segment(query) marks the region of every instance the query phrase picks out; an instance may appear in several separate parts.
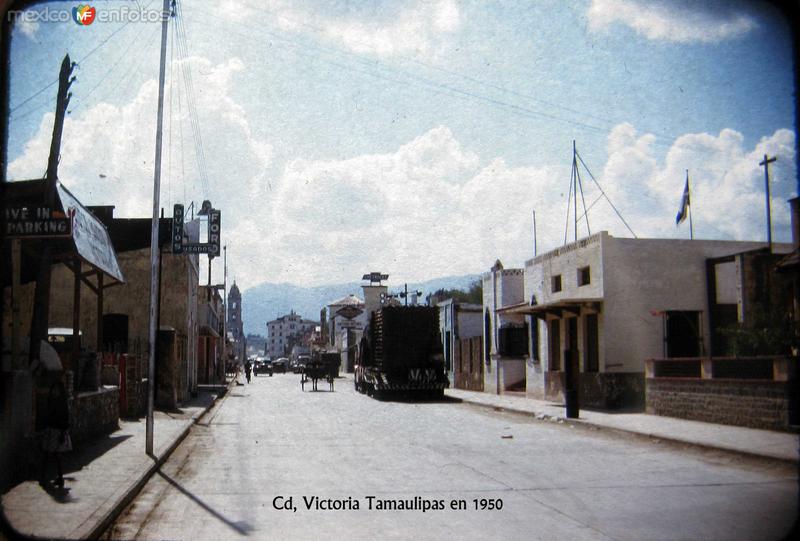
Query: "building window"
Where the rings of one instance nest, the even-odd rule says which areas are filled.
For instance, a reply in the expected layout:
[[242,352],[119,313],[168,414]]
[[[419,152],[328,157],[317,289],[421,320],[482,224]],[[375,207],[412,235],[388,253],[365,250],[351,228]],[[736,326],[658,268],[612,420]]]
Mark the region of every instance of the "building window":
[[598,318],[597,314],[587,314],[584,319],[584,337],[585,341],[584,354],[584,372],[597,372],[599,368],[599,339]]
[[560,371],[560,320],[555,319],[549,322],[549,331],[548,335],[549,345],[549,370],[554,371]]
[[562,279],[561,275],[558,275],[551,277],[551,290],[553,293],[560,292],[562,289]]
[[577,283],[579,287],[590,284],[591,275],[590,272],[590,267],[586,266],[578,269],[577,274]]

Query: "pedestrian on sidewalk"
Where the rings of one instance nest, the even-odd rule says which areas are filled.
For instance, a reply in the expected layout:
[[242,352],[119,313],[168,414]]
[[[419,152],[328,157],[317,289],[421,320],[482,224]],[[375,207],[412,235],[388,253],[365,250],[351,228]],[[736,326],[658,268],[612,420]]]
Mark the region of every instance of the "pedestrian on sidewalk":
[[73,450],[69,431],[70,417],[66,391],[63,379],[63,372],[60,371],[51,376],[52,380],[48,392],[47,403],[44,414],[44,428],[42,438],[42,461],[40,477],[40,484],[44,485],[49,482],[47,475],[48,464],[52,455],[55,459],[58,477],[55,484],[60,488],[64,488],[64,480],[61,459],[61,454]]
[[245,365],[245,370],[247,383],[249,384],[251,381],[252,369],[252,365],[250,361],[248,360]]

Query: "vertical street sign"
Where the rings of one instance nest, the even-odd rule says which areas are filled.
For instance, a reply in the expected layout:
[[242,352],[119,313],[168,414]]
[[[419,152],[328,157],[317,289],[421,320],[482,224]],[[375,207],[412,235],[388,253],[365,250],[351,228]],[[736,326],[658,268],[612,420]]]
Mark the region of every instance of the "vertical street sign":
[[211,210],[209,214],[209,236],[208,240],[212,250],[209,252],[209,256],[212,257],[220,255],[220,237],[221,215],[220,210]]
[[184,206],[181,204],[175,204],[173,211],[172,238],[172,254],[179,254],[183,253],[183,248],[182,244],[184,224]]

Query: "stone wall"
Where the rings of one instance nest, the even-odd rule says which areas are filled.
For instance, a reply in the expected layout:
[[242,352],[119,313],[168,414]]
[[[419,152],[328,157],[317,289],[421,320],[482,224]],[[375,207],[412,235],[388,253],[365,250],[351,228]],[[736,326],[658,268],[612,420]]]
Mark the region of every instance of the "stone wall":
[[646,413],[715,423],[775,430],[787,430],[789,424],[790,402],[793,397],[792,382],[735,380],[648,378],[646,382]]
[[644,409],[645,386],[643,373],[608,373],[580,373],[580,406],[608,409]]
[[[611,373],[590,373],[580,372],[579,398],[580,407],[607,409],[641,409],[644,405],[644,374],[639,372]],[[549,401],[563,403],[564,399],[565,375],[564,371],[546,371],[545,376],[545,399]]]
[[70,421],[70,433],[73,443],[79,443],[101,435],[109,434],[118,428],[119,410],[119,389],[115,387],[104,387],[94,392],[76,394],[71,402]]

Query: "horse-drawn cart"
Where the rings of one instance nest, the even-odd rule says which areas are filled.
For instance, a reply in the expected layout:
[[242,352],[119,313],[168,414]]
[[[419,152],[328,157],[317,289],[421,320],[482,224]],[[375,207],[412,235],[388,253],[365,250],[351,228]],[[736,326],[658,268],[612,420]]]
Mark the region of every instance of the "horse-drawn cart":
[[337,374],[340,360],[338,355],[324,354],[326,355],[315,355],[313,359],[307,362],[301,373],[301,390],[304,390],[305,383],[311,382],[313,391],[318,391],[317,384],[319,380],[324,380],[328,382],[330,391],[334,391],[334,380]]

